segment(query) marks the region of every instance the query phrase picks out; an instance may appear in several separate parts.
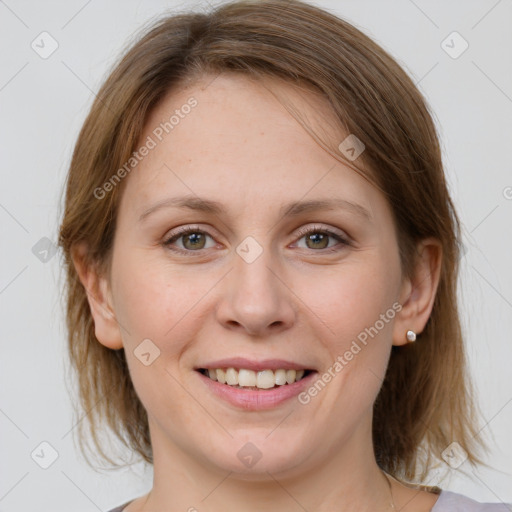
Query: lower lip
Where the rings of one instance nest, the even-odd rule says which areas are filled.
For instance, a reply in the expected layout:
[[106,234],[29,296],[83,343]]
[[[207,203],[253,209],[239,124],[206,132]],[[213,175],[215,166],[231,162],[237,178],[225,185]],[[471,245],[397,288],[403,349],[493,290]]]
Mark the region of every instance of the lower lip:
[[300,394],[303,390],[309,386],[311,381],[317,372],[312,372],[295,383],[278,386],[267,390],[247,390],[220,383],[211,379],[197,371],[196,372],[210,391],[234,406],[247,410],[265,410],[274,408],[286,401]]

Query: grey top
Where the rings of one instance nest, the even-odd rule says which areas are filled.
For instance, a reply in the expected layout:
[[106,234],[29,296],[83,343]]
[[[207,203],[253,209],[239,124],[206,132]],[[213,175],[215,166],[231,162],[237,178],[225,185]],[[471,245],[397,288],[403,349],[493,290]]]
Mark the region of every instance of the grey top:
[[430,512],[512,512],[512,504],[506,505],[502,503],[480,503],[460,494],[448,491],[442,490],[438,500]]
[[[480,503],[460,494],[448,491],[441,490],[439,497],[431,512],[512,512],[512,504],[507,505],[496,503]],[[109,511],[110,512],[122,512],[127,505],[133,501],[133,499],[116,508]]]
[[134,500],[131,500],[116,508],[112,509],[109,511],[107,512],[122,512],[123,510],[127,505],[133,501]]

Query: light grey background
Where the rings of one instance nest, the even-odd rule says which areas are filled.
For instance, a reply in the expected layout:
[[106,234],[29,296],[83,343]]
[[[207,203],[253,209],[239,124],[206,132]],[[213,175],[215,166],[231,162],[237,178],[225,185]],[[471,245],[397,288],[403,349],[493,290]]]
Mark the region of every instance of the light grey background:
[[[0,196],[1,250],[0,282],[1,340],[0,439],[0,512],[28,511],[83,512],[103,511],[146,492],[151,487],[151,471],[141,465],[115,472],[93,472],[78,454],[73,438],[75,421],[66,387],[65,333],[61,303],[60,252],[45,263],[34,255],[32,248],[44,236],[56,242],[62,187],[76,137],[97,89],[127,40],[143,23],[176,6],[205,8],[206,2],[73,0],[66,1],[0,0],[0,100],[1,180]],[[389,51],[407,69],[429,101],[441,133],[448,179],[464,225],[467,252],[462,261],[462,301],[471,365],[485,421],[480,432],[493,446],[487,462],[493,467],[473,474],[467,464],[450,471],[451,479],[439,483],[434,471],[431,482],[482,501],[512,501],[512,342],[512,275],[511,264],[512,174],[512,0],[451,1],[401,0],[372,1],[324,0],[317,2],[355,24]],[[30,455],[45,440],[58,452],[58,459],[47,469],[42,469]],[[446,53],[441,43],[456,30],[470,45],[456,60]],[[58,49],[45,60],[30,45],[45,30],[58,42]],[[446,41],[456,52],[462,48],[460,40]]]

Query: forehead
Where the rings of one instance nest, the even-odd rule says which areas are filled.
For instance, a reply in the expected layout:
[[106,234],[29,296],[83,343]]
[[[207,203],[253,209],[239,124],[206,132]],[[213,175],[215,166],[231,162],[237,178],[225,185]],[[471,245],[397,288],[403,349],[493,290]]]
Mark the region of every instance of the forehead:
[[139,214],[153,202],[164,200],[173,195],[194,195],[229,204],[235,212],[249,209],[276,206],[302,198],[336,197],[365,203],[371,211],[379,193],[364,178],[326,152],[287,109],[288,104],[316,132],[323,134],[328,133],[334,146],[345,138],[328,102],[312,89],[298,88],[284,82],[271,79],[265,82],[256,81],[242,75],[229,73],[216,76],[206,76],[184,87],[170,91],[148,118],[139,146],[146,145],[152,147],[129,175],[121,203],[130,204],[129,212]]

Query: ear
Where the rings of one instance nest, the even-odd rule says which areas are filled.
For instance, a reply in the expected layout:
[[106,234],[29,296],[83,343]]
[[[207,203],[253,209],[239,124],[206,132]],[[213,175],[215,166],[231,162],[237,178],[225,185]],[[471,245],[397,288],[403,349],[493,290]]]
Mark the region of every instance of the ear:
[[110,287],[109,282],[106,276],[101,275],[96,265],[88,264],[87,252],[87,248],[85,244],[79,244],[72,249],[72,260],[80,280],[85,289],[90,308],[93,318],[95,329],[95,335],[99,342],[105,346],[112,349],[118,349],[123,348],[120,327],[116,319],[113,307]]
[[433,238],[427,238],[418,243],[415,264],[412,277],[404,279],[401,289],[399,302],[403,306],[395,318],[393,333],[393,345],[401,346],[408,343],[406,336],[407,331],[411,330],[418,334],[422,332],[431,314],[439,282],[442,259],[442,248],[440,242]]

